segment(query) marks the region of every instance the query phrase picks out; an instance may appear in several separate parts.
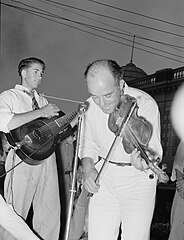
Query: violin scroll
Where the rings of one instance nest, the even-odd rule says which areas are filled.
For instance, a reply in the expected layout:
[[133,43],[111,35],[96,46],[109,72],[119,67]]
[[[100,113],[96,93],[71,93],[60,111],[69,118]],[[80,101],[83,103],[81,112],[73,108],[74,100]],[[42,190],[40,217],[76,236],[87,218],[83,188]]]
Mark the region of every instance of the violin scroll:
[[[167,183],[169,181],[169,177],[168,176],[164,170],[168,169],[167,168],[166,164],[163,164],[161,169],[159,166],[160,162],[160,159],[155,150],[154,150],[150,148],[145,148],[144,151],[139,151],[141,152],[141,156],[146,162],[148,166],[152,171],[154,173],[158,176],[158,182],[165,183]],[[151,174],[149,176],[150,179],[154,178],[154,176],[155,175]]]
[[165,170],[164,168],[160,168],[158,165],[158,162],[156,161],[151,161],[148,165],[151,170],[158,176],[158,182],[165,183],[167,183],[169,181],[169,177],[168,176],[164,170]]

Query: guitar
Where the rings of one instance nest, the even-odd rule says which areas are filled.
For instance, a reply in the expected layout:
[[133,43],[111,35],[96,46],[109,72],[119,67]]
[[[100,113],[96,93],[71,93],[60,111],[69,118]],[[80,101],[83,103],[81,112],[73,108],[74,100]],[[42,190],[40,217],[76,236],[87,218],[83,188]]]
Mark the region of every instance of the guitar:
[[6,134],[8,142],[13,146],[17,155],[25,162],[30,165],[39,165],[54,152],[56,146],[59,140],[63,140],[71,134],[71,129],[70,122],[77,116],[78,112],[74,111],[70,113],[65,115],[65,113],[60,110],[59,116],[50,118],[51,119],[45,118],[39,118],[10,131],[11,132]]

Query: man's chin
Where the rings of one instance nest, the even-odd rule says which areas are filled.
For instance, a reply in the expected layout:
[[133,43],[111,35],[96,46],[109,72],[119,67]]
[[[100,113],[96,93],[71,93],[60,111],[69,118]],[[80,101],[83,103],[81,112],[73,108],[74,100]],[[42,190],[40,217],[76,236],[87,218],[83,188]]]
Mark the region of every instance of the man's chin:
[[36,84],[35,85],[35,89],[39,87],[40,83]]
[[108,109],[100,109],[106,114],[110,114],[114,111],[110,108]]

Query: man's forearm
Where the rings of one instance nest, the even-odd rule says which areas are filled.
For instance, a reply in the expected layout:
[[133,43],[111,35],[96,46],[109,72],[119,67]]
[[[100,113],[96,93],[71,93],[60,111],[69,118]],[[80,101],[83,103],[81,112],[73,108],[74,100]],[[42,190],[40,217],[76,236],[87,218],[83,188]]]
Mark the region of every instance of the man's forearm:
[[27,112],[25,113],[15,114],[12,118],[8,124],[8,129],[11,130],[12,130],[25,124],[40,117],[41,116],[39,108],[38,110]]
[[82,158],[81,161],[83,169],[83,172],[88,173],[91,169],[95,169],[95,165],[93,159],[89,157],[84,157],[86,158]]

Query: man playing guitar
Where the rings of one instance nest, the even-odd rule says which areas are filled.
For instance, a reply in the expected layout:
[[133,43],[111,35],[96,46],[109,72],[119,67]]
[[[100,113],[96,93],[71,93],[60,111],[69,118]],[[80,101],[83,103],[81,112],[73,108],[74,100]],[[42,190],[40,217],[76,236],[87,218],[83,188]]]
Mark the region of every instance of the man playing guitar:
[[[15,153],[15,149],[11,149],[7,156],[5,165],[6,171],[13,168],[13,170],[8,172],[5,179],[4,190],[4,196],[7,202],[12,204],[15,211],[26,220],[31,204],[33,207],[33,222],[32,224],[35,231],[45,240],[58,240],[60,227],[60,202],[59,195],[58,178],[55,153],[53,153],[39,165],[33,166],[21,161],[23,160]],[[33,57],[32,57],[21,60],[18,66],[18,73],[21,79],[21,84],[15,86],[15,88],[7,90],[0,94],[0,131],[8,133],[17,128],[32,121],[40,118],[49,119],[53,117],[58,117],[60,109],[54,104],[48,103],[46,99],[37,93],[35,89],[40,85],[45,68],[45,63],[40,59]],[[70,135],[71,129],[77,122],[75,117],[67,127],[65,132],[65,136]],[[9,233],[4,231],[2,240],[8,240],[13,239]],[[37,105],[35,108],[35,100]],[[18,166],[14,168],[17,164]]]

